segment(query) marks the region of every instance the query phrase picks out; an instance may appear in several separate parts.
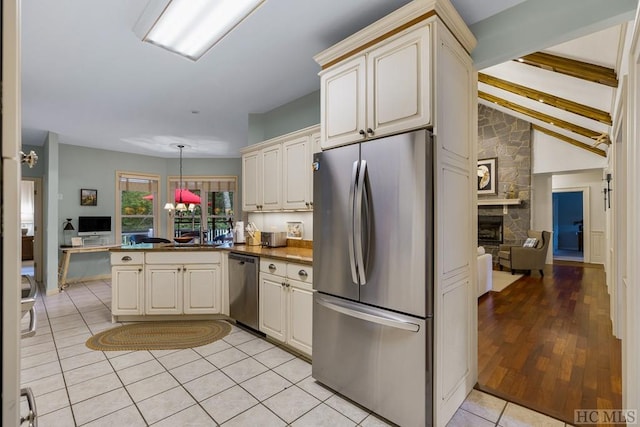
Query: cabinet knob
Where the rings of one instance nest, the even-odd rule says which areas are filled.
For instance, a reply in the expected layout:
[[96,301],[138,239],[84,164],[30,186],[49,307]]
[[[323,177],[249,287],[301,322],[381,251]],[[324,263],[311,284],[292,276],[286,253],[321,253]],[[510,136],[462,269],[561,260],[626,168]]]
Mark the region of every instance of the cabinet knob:
[[285,285],[288,289],[290,286],[290,284],[289,283],[285,283]]
[[271,270],[276,270],[276,266],[275,265],[271,263],[270,265],[269,263],[268,269]]
[[127,255],[127,256],[122,257],[121,260],[124,261],[131,261],[132,259],[131,257]]
[[138,272],[142,272],[143,270],[144,269],[140,268],[139,267]]
[[178,267],[177,270],[179,273],[181,271],[181,267]]
[[374,131],[370,128],[367,128],[367,133],[370,135],[374,135]]
[[298,273],[299,276],[304,277],[308,277],[308,273],[304,270],[300,270]]
[[366,137],[366,134],[364,130],[362,128],[360,131],[359,129],[359,133],[362,137]]
[[282,282],[281,285],[283,287],[287,286],[286,285],[285,282]]

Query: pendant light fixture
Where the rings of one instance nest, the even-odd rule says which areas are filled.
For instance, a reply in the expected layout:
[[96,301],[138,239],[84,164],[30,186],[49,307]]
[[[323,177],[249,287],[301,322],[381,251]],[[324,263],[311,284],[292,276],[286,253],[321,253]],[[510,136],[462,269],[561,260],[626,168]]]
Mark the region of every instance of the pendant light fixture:
[[178,212],[183,212],[187,210],[187,205],[182,201],[183,193],[183,185],[182,166],[183,168],[182,159],[183,150],[185,147],[185,145],[181,144],[176,146],[180,149],[179,164],[179,171],[180,175],[179,180],[179,185],[178,190],[174,193],[177,194],[177,198],[175,198],[176,205],[169,201],[165,204],[164,209],[170,212],[174,210]]
[[183,193],[182,170],[182,156],[183,150],[185,146],[181,144],[177,146],[180,150],[180,155],[179,162],[180,170],[179,193],[179,198],[176,202],[176,211],[183,212],[187,210],[187,206],[183,201]]

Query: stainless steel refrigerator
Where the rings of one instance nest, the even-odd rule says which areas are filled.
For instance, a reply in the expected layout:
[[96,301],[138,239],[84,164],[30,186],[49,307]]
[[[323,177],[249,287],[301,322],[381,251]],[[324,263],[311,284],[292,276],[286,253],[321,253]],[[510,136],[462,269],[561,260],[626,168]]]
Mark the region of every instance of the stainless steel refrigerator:
[[431,132],[425,129],[332,149],[314,155],[314,254],[313,355],[312,372],[315,379],[387,419],[402,426],[432,425],[433,421],[433,185],[433,150]]

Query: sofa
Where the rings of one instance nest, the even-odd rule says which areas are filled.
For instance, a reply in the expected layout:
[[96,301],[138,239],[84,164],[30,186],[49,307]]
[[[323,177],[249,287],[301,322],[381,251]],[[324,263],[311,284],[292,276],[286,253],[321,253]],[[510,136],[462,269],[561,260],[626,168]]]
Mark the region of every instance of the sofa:
[[477,259],[478,281],[477,297],[481,296],[492,289],[493,285],[492,274],[493,261],[492,260],[492,255],[485,253],[485,249],[482,247],[478,247]]
[[551,233],[547,231],[540,231],[528,230],[527,237],[538,239],[534,247],[525,247],[522,245],[500,245],[498,255],[498,264],[501,271],[504,267],[509,268],[512,274],[519,270],[530,274],[532,270],[538,270],[541,276],[544,276],[543,268],[544,269]]

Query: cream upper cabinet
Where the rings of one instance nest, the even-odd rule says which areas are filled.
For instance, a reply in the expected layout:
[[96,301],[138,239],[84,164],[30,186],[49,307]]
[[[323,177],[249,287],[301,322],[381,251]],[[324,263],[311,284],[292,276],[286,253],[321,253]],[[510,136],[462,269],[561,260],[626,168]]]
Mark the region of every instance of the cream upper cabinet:
[[263,149],[261,153],[262,161],[262,202],[260,205],[260,210],[272,210],[281,208],[282,200],[282,161],[281,146],[275,145],[270,147]]
[[243,178],[242,182],[243,192],[243,211],[252,211],[280,209],[282,202],[282,157],[281,148],[278,144],[263,149],[247,152],[242,157],[242,164]]
[[311,168],[310,138],[305,136],[288,141],[283,143],[282,147],[283,153],[283,202],[282,207],[285,209],[304,209],[310,207],[309,181],[312,177],[310,172]]
[[242,150],[243,210],[247,212],[255,211],[306,210],[312,209],[312,155],[315,149],[319,151],[319,125],[304,129],[251,146]]
[[418,28],[386,40],[375,45],[365,53],[328,68],[321,73],[321,118],[322,148],[329,148],[427,125],[431,123],[430,104],[430,25],[425,25]]
[[253,152],[248,152],[242,156],[242,172],[243,170],[242,183],[243,211],[253,211],[258,210],[262,202],[262,184],[261,176],[262,172],[261,155],[261,151],[255,151]]
[[348,143],[366,138],[366,55],[361,55],[347,61],[321,74],[321,120],[322,148],[327,148]]

